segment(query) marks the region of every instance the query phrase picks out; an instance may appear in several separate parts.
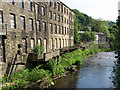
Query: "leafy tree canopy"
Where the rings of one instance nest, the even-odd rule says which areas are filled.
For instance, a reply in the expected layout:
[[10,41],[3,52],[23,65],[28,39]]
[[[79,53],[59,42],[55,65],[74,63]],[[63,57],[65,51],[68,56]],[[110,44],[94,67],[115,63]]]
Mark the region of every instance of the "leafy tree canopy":
[[90,42],[95,40],[96,39],[95,34],[94,32],[90,31],[85,31],[87,32],[83,33],[82,37],[85,41]]
[[115,22],[111,21],[107,21],[99,19],[94,19],[91,17],[85,14],[80,12],[76,9],[74,9],[73,12],[75,13],[74,26],[74,31],[75,39],[75,43],[79,43],[80,41],[80,37],[77,31],[90,31],[97,32],[101,32],[105,34],[107,38],[111,38],[114,39],[114,34],[115,26]]

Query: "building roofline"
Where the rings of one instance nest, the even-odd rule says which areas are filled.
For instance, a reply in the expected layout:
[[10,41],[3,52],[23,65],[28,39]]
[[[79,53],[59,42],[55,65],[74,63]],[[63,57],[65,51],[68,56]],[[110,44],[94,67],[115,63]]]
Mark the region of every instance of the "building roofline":
[[58,1],[68,8],[74,13],[73,10],[64,3],[62,1],[58,0]]
[[[98,34],[101,35],[106,35],[104,33],[100,32],[94,32],[97,36]],[[79,35],[81,33],[85,33],[87,31],[78,31]]]

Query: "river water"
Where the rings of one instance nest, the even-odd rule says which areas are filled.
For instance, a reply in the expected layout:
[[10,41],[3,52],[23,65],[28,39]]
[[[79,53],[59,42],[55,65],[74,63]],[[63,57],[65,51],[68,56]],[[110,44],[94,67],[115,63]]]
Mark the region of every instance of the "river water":
[[114,74],[112,71],[113,71],[113,66],[114,68],[115,64],[114,62],[118,59],[115,58],[115,56],[114,52],[102,52],[98,53],[91,57],[86,60],[88,61],[87,64],[85,66],[81,67],[79,71],[74,73],[69,76],[56,80],[55,81],[55,85],[49,88],[114,88],[114,84],[112,83]]

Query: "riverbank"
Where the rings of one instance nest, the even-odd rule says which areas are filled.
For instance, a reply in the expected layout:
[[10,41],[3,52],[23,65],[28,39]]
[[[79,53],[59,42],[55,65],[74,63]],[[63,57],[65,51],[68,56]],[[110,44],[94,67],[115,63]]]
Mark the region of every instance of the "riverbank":
[[115,55],[117,55],[113,52],[100,52],[86,59],[87,62],[88,60],[88,63],[82,67],[76,72],[75,72],[70,75],[66,77],[61,78],[54,81],[54,85],[49,87],[50,88],[62,88],[60,87],[65,88],[75,88],[73,89],[84,88],[82,89],[87,88],[111,88],[109,89],[115,88],[114,84],[113,83],[114,80],[113,79],[114,75],[113,68],[115,65],[115,63],[114,63],[116,60]]
[[114,69],[115,75],[114,79],[114,83],[116,87],[116,88],[120,88],[120,60],[118,59],[116,63],[116,65]]
[[6,77],[2,77],[4,78],[0,81],[4,84],[2,85],[4,85],[3,90],[9,89],[13,88],[11,89],[20,88],[28,88],[28,86],[33,86],[31,85],[37,82],[38,83],[40,88],[42,88],[46,86],[48,86],[55,83],[53,83],[53,78],[64,76],[65,72],[72,71],[76,70],[77,68],[77,66],[81,66],[84,59],[89,57],[94,54],[98,52],[105,51],[103,48],[103,50],[93,49],[86,49],[83,51],[79,49],[76,50],[72,52],[69,52],[60,57],[60,61],[58,63],[56,59],[55,61],[54,59],[49,61],[49,62],[44,65],[42,65],[42,64],[31,70],[27,69],[25,69],[12,75],[9,80],[8,82],[6,79]]

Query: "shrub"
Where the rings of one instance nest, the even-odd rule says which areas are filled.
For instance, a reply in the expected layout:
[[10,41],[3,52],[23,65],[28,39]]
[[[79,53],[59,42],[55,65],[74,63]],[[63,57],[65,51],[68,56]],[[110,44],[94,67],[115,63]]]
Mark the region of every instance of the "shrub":
[[43,54],[44,50],[42,46],[41,48],[41,46],[37,44],[33,49],[33,52],[37,53],[39,57]]
[[49,60],[49,61],[45,66],[44,68],[47,70],[53,71],[51,70],[57,65],[57,61],[53,59],[51,60]]
[[65,71],[64,67],[62,66],[64,65],[58,64],[60,65],[56,65],[53,69],[52,71],[53,75],[62,75]]
[[30,73],[28,77],[28,81],[32,82],[36,82],[38,80],[49,77],[52,75],[49,76],[49,72],[48,71],[43,69],[39,69],[35,68],[36,69],[33,69]]

